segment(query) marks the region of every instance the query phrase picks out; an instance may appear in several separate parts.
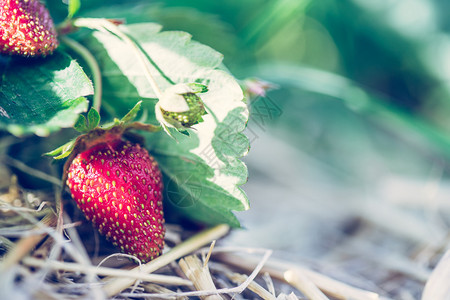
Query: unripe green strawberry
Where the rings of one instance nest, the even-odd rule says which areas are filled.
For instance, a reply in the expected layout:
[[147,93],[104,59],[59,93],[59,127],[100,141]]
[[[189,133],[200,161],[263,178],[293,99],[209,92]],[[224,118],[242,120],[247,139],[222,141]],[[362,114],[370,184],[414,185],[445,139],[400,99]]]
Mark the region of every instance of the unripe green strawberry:
[[163,93],[155,106],[155,114],[157,119],[165,131],[170,135],[168,128],[174,128],[181,132],[203,121],[202,116],[206,114],[205,104],[198,94],[207,92],[207,87],[201,84],[193,83],[188,84],[180,83],[167,88]]
[[1,0],[0,5],[0,53],[25,56],[45,56],[52,53],[58,45],[54,24],[46,7],[38,0]]
[[194,93],[186,93],[182,95],[184,98],[188,107],[188,111],[178,112],[173,112],[164,110],[161,106],[161,109],[164,119],[169,123],[175,126],[179,124],[184,127],[188,128],[198,123],[202,120],[202,116],[206,113],[203,103],[199,96]]
[[117,139],[113,139],[96,145],[78,154],[72,161],[68,169],[67,182],[73,198],[88,220],[92,221],[98,229],[100,233],[105,235],[114,245],[119,247],[124,252],[135,256],[145,262],[151,260],[161,254],[164,244],[164,236],[165,232],[162,202],[162,193],[163,185],[160,170],[155,160],[139,145]]

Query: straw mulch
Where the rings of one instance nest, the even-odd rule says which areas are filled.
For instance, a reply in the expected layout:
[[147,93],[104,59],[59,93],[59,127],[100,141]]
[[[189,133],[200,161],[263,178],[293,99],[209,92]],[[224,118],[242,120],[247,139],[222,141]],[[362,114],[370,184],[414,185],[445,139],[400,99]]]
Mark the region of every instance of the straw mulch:
[[[348,225],[341,228],[343,240],[329,255],[335,263],[333,268],[327,268],[327,263],[318,261],[306,263],[295,262],[270,249],[243,247],[234,247],[228,240],[229,226],[221,225],[207,229],[188,230],[177,225],[167,224],[166,248],[163,255],[147,264],[142,264],[135,258],[119,253],[85,221],[82,215],[65,199],[61,199],[61,187],[58,179],[10,159],[7,163],[30,175],[53,184],[54,191],[23,190],[17,183],[17,178],[3,165],[0,187],[0,299],[184,299],[188,298],[213,299],[337,299],[407,299],[439,300],[450,299],[450,268],[449,235],[438,244],[427,244],[426,239],[412,242],[410,238],[398,241],[402,231],[420,230],[420,225],[408,220],[401,220],[402,214],[398,215],[398,223],[391,229],[385,224],[379,224],[367,214],[348,220]],[[412,250],[405,256],[391,255],[387,245],[397,246],[401,243]],[[366,262],[370,260],[378,263],[369,269]],[[364,274],[365,277],[357,277],[353,274]],[[388,208],[385,213],[396,213]],[[409,228],[393,228],[401,225]]]

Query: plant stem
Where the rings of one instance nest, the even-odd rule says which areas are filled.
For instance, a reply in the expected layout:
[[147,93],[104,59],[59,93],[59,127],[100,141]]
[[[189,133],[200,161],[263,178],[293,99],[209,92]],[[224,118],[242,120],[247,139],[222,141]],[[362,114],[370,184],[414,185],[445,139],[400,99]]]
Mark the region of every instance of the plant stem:
[[124,42],[129,45],[137,57],[141,62],[143,66],[144,70],[144,74],[147,80],[150,84],[158,99],[161,99],[162,93],[153,76],[151,70],[149,61],[143,52],[133,39],[127,34],[120,29],[119,26],[110,21],[106,19],[88,18],[80,18],[73,21],[73,25],[76,27],[84,27],[101,31],[102,30],[106,30],[112,33],[118,37]]
[[61,180],[58,178],[36,169],[30,167],[21,161],[13,158],[7,155],[6,155],[2,158],[2,162],[6,164],[7,165],[14,167],[32,176],[48,182],[58,187],[62,186]]
[[83,58],[83,59],[89,67],[92,73],[93,79],[94,91],[93,102],[92,106],[98,111],[100,111],[102,95],[102,82],[101,71],[96,59],[90,52],[87,48],[82,45],[74,40],[66,36],[62,35],[59,40],[76,53]]

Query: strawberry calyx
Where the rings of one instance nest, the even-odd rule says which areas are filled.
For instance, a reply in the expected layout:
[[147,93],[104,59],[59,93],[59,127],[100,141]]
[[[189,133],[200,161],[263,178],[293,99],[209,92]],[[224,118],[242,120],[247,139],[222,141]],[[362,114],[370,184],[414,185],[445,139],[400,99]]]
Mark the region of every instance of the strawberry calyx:
[[68,157],[68,158],[64,166],[64,176],[73,159],[76,155],[99,144],[112,142],[116,140],[120,140],[126,135],[128,136],[129,131],[133,129],[154,132],[159,131],[162,127],[135,121],[134,121],[141,106],[142,101],[140,101],[121,119],[116,119],[112,122],[99,127],[100,119],[100,114],[92,107],[87,114],[87,119],[84,115],[80,115],[73,128],[82,134],[65,144],[45,154],[46,156],[50,156],[58,160]]
[[188,84],[177,84],[170,87],[164,91],[155,107],[155,113],[157,119],[165,131],[171,136],[168,128],[174,128],[180,132],[185,133],[187,129],[203,121],[202,116],[206,114],[206,107],[199,94],[207,92],[208,90],[206,86],[198,83],[190,83]]

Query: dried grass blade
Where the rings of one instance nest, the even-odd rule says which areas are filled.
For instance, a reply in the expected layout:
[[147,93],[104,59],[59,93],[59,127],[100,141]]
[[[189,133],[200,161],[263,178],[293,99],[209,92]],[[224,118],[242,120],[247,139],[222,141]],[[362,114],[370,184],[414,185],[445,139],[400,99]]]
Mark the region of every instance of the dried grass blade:
[[[18,241],[14,247],[9,251],[0,265],[0,273],[7,270],[16,264],[32,250],[46,235],[46,233],[41,233],[43,234],[32,235],[24,237]],[[45,226],[52,227],[56,225],[56,216],[52,214],[54,213],[50,213],[42,219],[41,223]],[[38,228],[40,226],[35,226]]]
[[[276,297],[257,283],[253,281],[248,285],[248,289],[252,291],[262,298],[262,299],[269,300],[276,300]],[[237,284],[241,284],[247,280],[248,276],[243,274],[233,273],[231,274],[227,274],[228,278]]]
[[[302,272],[310,280],[322,291],[326,294],[334,297],[338,299],[367,300],[376,300],[380,299],[379,295],[376,293],[360,289],[334,279],[314,271],[305,268],[299,265],[279,260],[270,260],[265,266],[262,271],[267,272],[273,277],[288,282],[286,276],[286,272],[296,270]],[[247,271],[252,270],[258,262],[257,258],[248,255],[244,256],[232,254],[223,254],[217,258],[226,263]]]
[[[237,294],[242,293],[255,278],[260,272],[263,267],[266,263],[272,253],[272,250],[262,249],[258,249],[250,248],[251,252],[260,252],[264,253],[263,257],[256,263],[254,268],[251,273],[248,277],[243,283],[236,287],[230,288],[223,288],[215,290],[194,291],[190,292],[181,292],[166,294],[148,294],[126,293],[121,293],[121,296],[128,297],[142,297],[149,298],[154,297],[161,298],[166,298],[175,296],[178,297],[189,297],[198,296],[198,297],[211,295],[222,294]],[[227,251],[234,249],[242,252],[243,248],[230,247],[229,249],[219,249],[220,252]],[[249,250],[247,247],[243,249]]]
[[[208,266],[204,266],[199,258],[195,255],[191,255],[184,258],[179,261],[179,265],[187,277],[192,281],[194,285],[197,290],[205,290],[212,291],[217,290],[212,279]],[[212,294],[214,295],[200,296],[201,299],[206,300],[219,300],[223,299],[221,296]]]
[[312,281],[301,269],[297,268],[293,268],[284,272],[284,277],[287,282],[296,288],[300,291],[311,300],[329,300],[329,298],[324,295],[321,291]]
[[450,300],[450,251],[449,249],[441,259],[435,268],[425,286],[422,296],[422,300]]
[[173,276],[150,274],[145,274],[141,272],[132,271],[117,269],[102,267],[87,266],[75,263],[62,262],[49,260],[42,260],[29,257],[22,260],[25,265],[36,267],[44,267],[62,271],[77,272],[85,274],[91,273],[96,275],[120,277],[124,277],[142,280],[158,284],[174,285],[181,286],[188,286],[193,284],[188,280]]
[[[176,246],[168,252],[141,267],[140,270],[145,273],[150,273],[155,271],[177,259],[178,259],[217,239],[225,235],[230,229],[228,225],[221,224],[206,230],[196,235]],[[118,278],[110,281],[104,286],[104,290],[107,296],[110,297],[119,293],[133,284],[135,280],[127,278]],[[139,270],[139,268],[135,268],[135,270]]]

